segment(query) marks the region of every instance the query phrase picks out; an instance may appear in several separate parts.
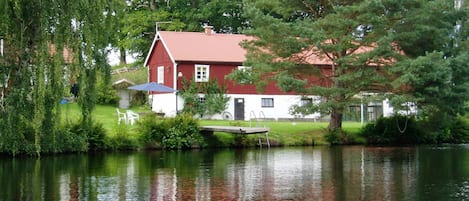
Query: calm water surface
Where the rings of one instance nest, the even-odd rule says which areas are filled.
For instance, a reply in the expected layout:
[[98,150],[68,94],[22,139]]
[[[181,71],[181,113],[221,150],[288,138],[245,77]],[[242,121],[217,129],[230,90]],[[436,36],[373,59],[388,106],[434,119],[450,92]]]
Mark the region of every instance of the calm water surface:
[[46,201],[67,200],[225,200],[409,200],[469,200],[469,145],[457,145],[455,146],[389,147],[369,147],[357,146],[335,147],[311,147],[231,150],[209,150],[164,152],[160,151],[146,152],[91,154],[44,157],[40,159],[28,158],[0,158],[0,201],[21,200],[42,200]]

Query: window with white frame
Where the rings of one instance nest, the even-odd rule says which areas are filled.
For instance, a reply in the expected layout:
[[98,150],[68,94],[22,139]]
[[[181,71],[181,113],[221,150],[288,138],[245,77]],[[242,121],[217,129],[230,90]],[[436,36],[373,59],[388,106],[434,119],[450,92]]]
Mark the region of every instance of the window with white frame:
[[313,103],[313,99],[312,98],[304,97],[305,98],[301,98],[301,100],[300,105],[303,106],[311,105]]
[[265,108],[268,107],[274,107],[274,99],[272,98],[262,98],[261,101],[261,107]]
[[159,66],[157,69],[157,83],[162,84],[164,84],[164,66]]
[[208,82],[209,78],[209,65],[204,65],[196,64],[195,67],[195,81],[198,82]]
[[206,100],[205,97],[199,97],[198,99],[199,103],[203,103],[201,104],[205,103]]

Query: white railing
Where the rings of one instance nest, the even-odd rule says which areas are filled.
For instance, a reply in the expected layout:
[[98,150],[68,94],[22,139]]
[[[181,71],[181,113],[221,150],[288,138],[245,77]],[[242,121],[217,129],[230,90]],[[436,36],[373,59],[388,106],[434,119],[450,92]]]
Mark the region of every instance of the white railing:
[[[250,114],[250,127],[252,127],[252,123],[253,119],[256,120],[256,127],[264,127],[265,128],[266,128],[266,124],[265,121],[266,117],[263,111],[259,111],[258,117],[257,119],[256,115],[254,111],[251,111]],[[265,133],[266,143],[269,148],[270,148],[270,142],[268,136],[268,132]],[[262,144],[261,135],[262,134],[258,133],[258,142],[260,147],[262,147]],[[263,123],[263,125],[261,126],[261,120]]]

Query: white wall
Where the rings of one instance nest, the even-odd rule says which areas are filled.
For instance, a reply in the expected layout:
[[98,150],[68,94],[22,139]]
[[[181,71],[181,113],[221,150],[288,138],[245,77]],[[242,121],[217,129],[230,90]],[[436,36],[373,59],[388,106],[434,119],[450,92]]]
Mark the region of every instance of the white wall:
[[[261,111],[265,116],[265,118],[279,119],[290,118],[296,118],[288,112],[292,105],[299,104],[301,100],[301,96],[293,95],[261,95],[239,94],[231,94],[227,96],[231,97],[227,108],[225,111],[231,113],[234,118],[234,98],[244,98],[244,105],[245,103],[244,114],[245,120],[249,120],[255,117],[260,118],[264,118],[260,116]],[[274,107],[261,107],[261,98],[273,98],[274,102]],[[304,118],[311,118],[318,119],[320,116],[319,112],[316,114],[304,116]]]
[[397,112],[398,114],[405,115],[417,115],[418,112],[418,108],[415,103],[408,102],[404,104],[410,109],[406,110],[395,111],[391,104],[390,105],[389,99],[387,99],[383,101],[383,115],[384,117],[388,117],[392,116]]
[[183,101],[179,96],[177,100],[176,99],[176,93],[165,93],[161,94],[154,94],[149,97],[152,104],[152,111],[155,112],[164,112],[166,117],[172,117],[176,116],[177,112],[176,111],[176,101],[177,103],[177,109],[180,110],[183,108]]
[[[266,118],[278,119],[285,118],[295,118],[293,115],[289,114],[289,107],[295,104],[299,104],[301,100],[301,96],[289,95],[261,95],[239,94],[226,94],[230,98],[225,113],[230,114],[232,121],[234,118],[234,102],[235,98],[244,98],[244,114],[245,120],[249,120],[253,117],[259,118],[261,111],[263,112]],[[165,113],[165,117],[172,117],[176,115],[176,102],[178,106],[177,107],[179,111],[183,109],[183,102],[182,98],[178,97],[177,102],[176,99],[175,93],[168,93],[164,94],[154,94],[150,100],[152,100],[152,111]],[[274,107],[261,107],[261,98],[274,98]],[[305,116],[303,118],[316,119],[320,117],[319,113]],[[213,119],[224,119],[223,114],[218,114],[211,117]]]
[[[230,99],[225,112],[230,118],[230,120],[234,120],[234,116],[235,112],[234,107],[234,102],[235,98],[244,98],[244,114],[245,120],[249,120],[254,117],[258,118],[262,118],[260,114],[262,111],[266,118],[278,120],[279,119],[291,119],[296,117],[289,113],[289,109],[292,105],[299,104],[301,100],[301,96],[293,95],[263,95],[241,94],[227,94]],[[152,103],[152,111],[165,113],[165,117],[174,117],[176,114],[176,107],[179,111],[183,109],[183,99],[179,96],[176,101],[176,93],[166,93],[162,94],[155,94],[149,97]],[[383,101],[383,116],[388,117],[394,115],[394,110],[387,99]],[[261,98],[274,98],[274,107],[261,107]],[[410,111],[400,111],[401,114],[417,114],[417,107],[413,106]],[[320,119],[320,113],[316,113],[311,115],[307,115],[302,118],[310,119]],[[222,112],[222,114],[213,115],[210,119],[225,119]]]

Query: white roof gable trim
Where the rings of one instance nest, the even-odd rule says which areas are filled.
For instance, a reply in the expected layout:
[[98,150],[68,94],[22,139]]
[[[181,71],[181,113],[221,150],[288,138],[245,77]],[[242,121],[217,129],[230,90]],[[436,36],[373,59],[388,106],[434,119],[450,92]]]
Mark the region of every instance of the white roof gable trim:
[[163,39],[159,32],[157,32],[157,34],[155,36],[151,46],[149,50],[144,63],[144,67],[148,66],[149,65],[148,63],[151,55],[155,46],[157,41],[160,40],[161,40],[162,43],[172,62],[172,63],[176,63],[174,58],[171,53],[171,52],[166,44]]

